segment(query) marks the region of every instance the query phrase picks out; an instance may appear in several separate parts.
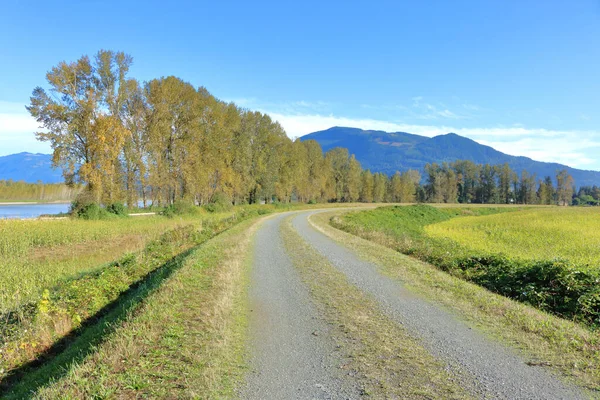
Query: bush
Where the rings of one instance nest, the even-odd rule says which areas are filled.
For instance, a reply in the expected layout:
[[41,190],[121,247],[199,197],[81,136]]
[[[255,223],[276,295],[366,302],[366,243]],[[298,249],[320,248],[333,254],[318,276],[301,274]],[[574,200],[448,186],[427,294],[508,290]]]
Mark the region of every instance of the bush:
[[219,192],[214,195],[210,203],[203,206],[203,208],[207,211],[212,213],[229,211],[233,207],[231,199],[225,193]]
[[197,214],[199,210],[190,200],[178,200],[174,203],[165,208],[161,214],[169,218],[173,218],[176,215],[184,215]]
[[109,213],[120,216],[126,216],[127,214],[125,206],[121,203],[117,202],[118,203],[114,203],[107,206],[106,209]]

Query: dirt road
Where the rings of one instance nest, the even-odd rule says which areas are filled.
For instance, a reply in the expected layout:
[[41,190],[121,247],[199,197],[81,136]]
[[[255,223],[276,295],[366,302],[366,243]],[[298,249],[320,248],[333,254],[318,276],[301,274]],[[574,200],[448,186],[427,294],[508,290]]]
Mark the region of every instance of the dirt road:
[[340,367],[343,363],[341,356],[327,334],[329,327],[320,317],[307,290],[284,250],[279,227],[286,214],[267,220],[256,234],[255,252],[250,293],[251,309],[250,331],[252,343],[251,368],[246,386],[242,388],[240,398],[245,399],[346,399],[359,397],[359,390],[348,376],[343,375]]
[[[310,295],[285,251],[280,234],[280,226],[286,214],[268,220],[260,229],[256,236],[254,266],[250,293],[252,308],[250,324],[251,330],[252,362],[247,384],[240,393],[240,397],[246,399],[267,399],[360,398],[361,391],[349,376],[341,374],[339,367],[345,360],[328,336],[328,327],[319,314]],[[471,328],[457,316],[406,290],[397,282],[380,274],[377,266],[361,260],[353,251],[337,243],[311,226],[307,218],[316,211],[298,213],[293,219],[293,227],[306,242],[329,260],[351,283],[376,300],[381,311],[408,330],[432,355],[446,364],[449,371],[465,383],[467,391],[475,398],[516,399],[573,399],[588,398],[585,393],[562,382],[543,368],[527,365],[515,351]]]

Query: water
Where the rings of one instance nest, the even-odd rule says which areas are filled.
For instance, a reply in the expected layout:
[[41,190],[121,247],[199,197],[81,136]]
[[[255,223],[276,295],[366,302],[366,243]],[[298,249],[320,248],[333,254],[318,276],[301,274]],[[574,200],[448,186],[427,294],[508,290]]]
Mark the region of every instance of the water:
[[53,214],[64,213],[69,210],[70,204],[66,203],[62,204],[21,204],[15,205],[1,204],[0,202],[0,219],[4,219],[9,218],[13,219],[34,218],[44,214]]

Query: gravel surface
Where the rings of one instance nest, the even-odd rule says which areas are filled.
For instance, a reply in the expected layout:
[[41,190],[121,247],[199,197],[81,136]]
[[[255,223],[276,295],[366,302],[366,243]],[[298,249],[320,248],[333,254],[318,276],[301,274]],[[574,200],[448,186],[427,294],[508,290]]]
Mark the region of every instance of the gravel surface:
[[285,252],[280,235],[280,224],[286,213],[264,221],[256,235],[254,263],[251,279],[250,296],[250,334],[251,348],[250,371],[247,376],[247,382],[241,389],[239,394],[241,399],[354,399],[360,397],[360,391],[350,377],[344,375],[339,366],[344,363],[333,342],[328,335],[328,326],[321,318],[311,299],[310,295]]
[[[447,363],[451,371],[471,383],[466,386],[474,396],[481,398],[508,399],[584,399],[589,397],[583,392],[562,382],[542,367],[527,365],[515,351],[474,330],[451,313],[408,291],[399,283],[379,273],[377,266],[362,260],[349,249],[340,245],[311,226],[307,218],[316,211],[301,213],[293,219],[293,226],[302,237],[319,252],[328,258],[333,265],[345,274],[352,283],[376,299],[386,314],[405,327],[417,337],[421,339],[426,348],[433,354]],[[256,250],[262,252],[260,244],[266,235],[265,229],[273,229],[273,225],[280,223],[281,218],[272,221],[269,227],[265,226]],[[266,282],[265,276],[260,279],[261,287],[268,288],[272,284]],[[274,237],[270,242],[268,249],[274,251],[273,245],[279,246]],[[280,263],[286,259],[271,258],[273,263]],[[273,297],[270,301],[281,301]]]

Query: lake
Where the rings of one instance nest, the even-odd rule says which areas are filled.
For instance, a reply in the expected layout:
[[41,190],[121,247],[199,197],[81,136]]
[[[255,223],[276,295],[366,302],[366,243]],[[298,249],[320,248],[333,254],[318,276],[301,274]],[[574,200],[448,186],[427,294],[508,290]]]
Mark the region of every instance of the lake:
[[69,203],[59,204],[0,204],[0,219],[12,218],[10,219],[35,218],[45,214],[55,214],[67,212],[69,210],[70,204]]

